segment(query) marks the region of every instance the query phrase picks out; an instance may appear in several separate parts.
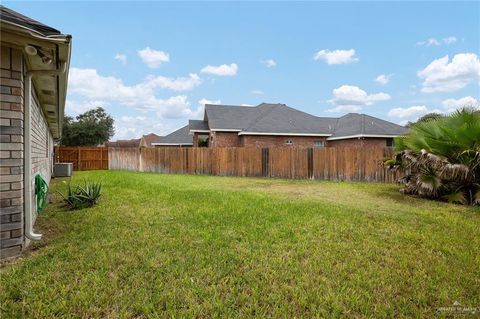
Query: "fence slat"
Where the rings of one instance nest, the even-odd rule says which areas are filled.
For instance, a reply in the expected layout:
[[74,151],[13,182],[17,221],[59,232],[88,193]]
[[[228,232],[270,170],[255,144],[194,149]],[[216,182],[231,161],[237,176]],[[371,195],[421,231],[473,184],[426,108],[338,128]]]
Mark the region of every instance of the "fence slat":
[[401,176],[401,172],[393,172],[383,167],[382,162],[384,158],[393,156],[394,152],[391,148],[293,148],[286,147],[274,148],[245,148],[241,147],[227,148],[183,148],[173,147],[151,148],[61,148],[56,149],[57,161],[74,163],[74,170],[101,169],[140,171],[166,173],[199,174],[231,176],[272,177],[294,179],[311,179],[341,181],[349,181],[394,182]]
[[108,149],[103,147],[55,147],[55,159],[56,163],[73,163],[73,170],[104,170],[108,169],[109,165],[109,156]]

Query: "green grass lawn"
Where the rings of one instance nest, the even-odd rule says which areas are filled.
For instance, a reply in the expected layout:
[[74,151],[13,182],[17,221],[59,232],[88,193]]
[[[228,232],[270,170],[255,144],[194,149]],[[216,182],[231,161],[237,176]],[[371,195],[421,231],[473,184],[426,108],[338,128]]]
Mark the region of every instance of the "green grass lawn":
[[[174,175],[104,171],[75,173],[73,181],[100,180],[104,183],[103,196],[99,204],[92,208],[70,212],[61,207],[59,195],[53,196],[54,203],[38,219],[35,229],[46,237],[21,258],[1,269],[0,295],[2,318],[32,318],[73,317],[94,318],[209,317],[284,317],[436,317],[449,314],[435,312],[437,308],[450,306],[456,301],[467,307],[480,307],[480,209],[417,199],[401,195],[396,185]],[[64,189],[66,185],[55,179],[51,191]]]

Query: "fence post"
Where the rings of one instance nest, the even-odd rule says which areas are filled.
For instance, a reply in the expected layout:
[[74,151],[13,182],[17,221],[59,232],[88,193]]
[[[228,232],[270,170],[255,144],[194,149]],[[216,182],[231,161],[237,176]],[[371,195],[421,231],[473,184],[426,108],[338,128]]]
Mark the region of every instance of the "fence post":
[[144,171],[143,158],[143,149],[141,146],[139,149],[139,171],[142,172]]
[[262,176],[264,177],[268,177],[269,175],[269,148],[262,148]]
[[307,151],[307,178],[312,179],[314,178],[313,169],[313,148],[308,148]]
[[78,170],[79,170],[83,169],[80,167],[81,163],[81,153],[80,155],[81,150],[80,147],[77,147],[78,152],[77,157],[78,155],[77,162],[77,166]]

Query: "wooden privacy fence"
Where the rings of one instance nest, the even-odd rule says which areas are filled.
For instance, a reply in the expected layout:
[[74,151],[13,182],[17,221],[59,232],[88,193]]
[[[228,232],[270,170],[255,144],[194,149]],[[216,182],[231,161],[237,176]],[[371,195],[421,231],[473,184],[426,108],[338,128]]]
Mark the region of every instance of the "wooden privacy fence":
[[108,158],[109,158],[108,152],[108,148],[102,147],[55,147],[55,163],[73,163],[73,170],[108,170],[109,168]]
[[230,176],[274,177],[296,179],[321,179],[319,180],[394,182],[400,175],[396,172],[391,172],[382,165],[383,158],[393,156],[393,150],[389,148],[292,148],[288,147],[282,148],[185,148],[168,147],[164,148],[110,148],[108,153],[109,159],[109,170],[127,170],[149,172],[199,174]]

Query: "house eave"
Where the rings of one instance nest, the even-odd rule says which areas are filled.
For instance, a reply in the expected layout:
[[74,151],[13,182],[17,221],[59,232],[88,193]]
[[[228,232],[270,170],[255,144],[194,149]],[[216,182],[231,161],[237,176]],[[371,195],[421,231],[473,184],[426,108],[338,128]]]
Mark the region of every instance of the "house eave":
[[240,132],[243,130],[239,129],[210,129],[211,132]]
[[327,138],[328,141],[339,140],[347,139],[362,138],[394,138],[400,136],[400,134],[394,134],[396,135],[388,134],[378,134],[380,135],[372,134],[359,134],[355,135],[343,136],[335,137],[331,137]]
[[[63,34],[48,35],[44,35],[37,31],[10,21],[2,20],[0,23],[0,28],[2,32],[2,45],[5,44],[23,51],[26,45],[32,45],[53,51],[52,57],[55,63],[39,65],[37,56],[24,55],[26,71],[39,70],[52,70],[59,67],[60,63],[65,63],[66,71],[54,77],[35,77],[32,81],[42,110],[43,110],[48,126],[53,138],[57,139],[61,137],[65,106],[69,69],[71,57],[71,36]],[[55,90],[55,95],[49,95],[43,94],[44,90],[48,91]]]
[[186,145],[193,145],[193,143],[151,143],[152,146],[173,146],[177,145],[181,146]]
[[197,130],[193,129],[193,130],[188,131],[191,133],[210,133],[210,130]]
[[332,135],[333,134],[329,134],[309,133],[289,133],[271,132],[241,132],[237,135],[256,135],[269,136],[267,135],[276,136],[303,136],[322,137],[327,137]]

